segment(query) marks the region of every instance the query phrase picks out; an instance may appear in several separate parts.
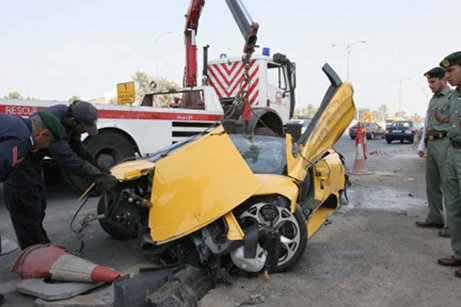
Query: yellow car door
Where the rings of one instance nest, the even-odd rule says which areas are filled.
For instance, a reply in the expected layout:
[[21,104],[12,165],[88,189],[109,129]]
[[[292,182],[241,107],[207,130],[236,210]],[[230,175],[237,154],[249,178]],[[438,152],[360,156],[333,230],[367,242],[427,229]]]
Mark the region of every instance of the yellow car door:
[[326,63],[322,69],[327,75],[331,82],[331,84],[323,99],[322,104],[311,122],[297,143],[293,142],[291,136],[287,134],[287,164],[289,176],[299,180],[303,179],[308,168],[317,162],[340,138],[354,117],[355,111],[355,106],[353,100],[353,90],[352,85],[348,82],[343,82],[329,65]]

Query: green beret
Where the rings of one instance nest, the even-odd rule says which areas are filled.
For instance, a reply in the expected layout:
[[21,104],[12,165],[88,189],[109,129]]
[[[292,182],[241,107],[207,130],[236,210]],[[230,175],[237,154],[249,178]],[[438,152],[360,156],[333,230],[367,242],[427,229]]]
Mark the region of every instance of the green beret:
[[457,65],[455,64],[461,65],[461,51],[457,51],[459,52],[455,52],[445,57],[443,61],[440,64],[441,67],[446,68],[447,68],[453,65]]
[[52,134],[54,138],[55,141],[61,139],[63,135],[63,131],[62,126],[58,118],[54,115],[48,112],[42,111],[38,111],[37,113],[39,117],[44,124],[47,128]]
[[429,78],[438,78],[440,79],[444,77],[445,75],[445,70],[441,67],[435,67],[426,72],[424,75],[425,76]]

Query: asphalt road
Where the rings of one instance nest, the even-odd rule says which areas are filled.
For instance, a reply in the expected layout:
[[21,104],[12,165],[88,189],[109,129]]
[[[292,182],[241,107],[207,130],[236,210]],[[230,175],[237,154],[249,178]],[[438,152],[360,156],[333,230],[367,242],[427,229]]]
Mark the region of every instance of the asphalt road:
[[[409,252],[405,260],[430,245],[434,245],[430,260],[433,264],[438,256],[447,256],[450,251],[448,240],[436,237],[434,233],[413,228],[414,221],[425,214],[424,183],[419,179],[424,177],[423,159],[417,159],[409,144],[387,144],[382,138],[367,142],[370,151],[381,150],[389,151],[392,155],[386,156],[370,156],[367,169],[377,172],[373,175],[352,178],[353,185],[350,191],[351,205],[343,209],[332,219],[333,223],[321,229],[308,243],[309,252],[305,254],[297,269],[291,273],[275,275],[268,283],[257,279],[238,278],[231,287],[221,286],[214,290],[202,300],[201,306],[233,306],[244,298],[256,292],[264,293],[268,297],[267,306],[297,306],[313,302],[312,306],[401,306],[421,302],[420,306],[437,306],[423,301],[428,295],[419,290],[418,294],[414,294],[413,284],[426,276],[421,272],[413,277],[402,277],[400,255]],[[140,267],[153,266],[136,248],[134,241],[119,241],[112,238],[94,221],[85,231],[85,245],[83,257],[100,264],[114,268],[123,273],[137,272]],[[67,246],[71,253],[80,246],[75,235],[69,228],[69,222],[80,204],[77,200],[80,195],[59,181],[48,186],[48,205],[45,226],[52,241]],[[4,292],[10,304],[32,305],[33,299],[13,292],[18,275],[7,272],[8,267],[13,261],[18,252],[0,258],[0,292]],[[334,148],[346,157],[348,169],[352,169],[356,143],[345,134]],[[0,230],[2,237],[14,238],[14,231],[3,201],[3,192],[0,188]],[[416,300],[407,300],[405,304],[386,304],[386,299],[392,302],[401,289],[393,282],[394,278],[403,278],[400,282],[410,288],[398,295],[416,295]],[[451,283],[461,282],[452,277],[452,270],[435,266],[431,272],[439,280],[447,280]],[[91,198],[76,220],[96,211],[97,198]],[[426,270],[424,259],[416,257],[417,263],[410,263],[412,271]],[[416,241],[424,245],[412,248],[407,241],[416,236],[424,231],[425,237]],[[329,293],[333,295],[339,288],[346,298],[330,300]],[[429,290],[445,286],[444,282],[438,285],[431,277]],[[410,206],[395,206],[402,200],[411,202]],[[374,304],[373,296],[380,297],[379,304]],[[290,299],[283,303],[283,295],[289,295]],[[460,306],[449,303],[439,306]],[[359,300],[360,295],[367,299]],[[398,267],[392,267],[396,262]],[[395,244],[399,247],[394,250]],[[398,275],[393,276],[391,271]]]

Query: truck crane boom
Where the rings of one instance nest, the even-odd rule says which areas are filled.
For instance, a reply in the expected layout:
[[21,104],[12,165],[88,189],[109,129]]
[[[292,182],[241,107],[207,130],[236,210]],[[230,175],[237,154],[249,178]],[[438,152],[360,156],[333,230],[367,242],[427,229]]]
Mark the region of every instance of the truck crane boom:
[[[196,37],[198,29],[199,20],[205,4],[205,0],[191,0],[190,6],[186,15],[186,22],[184,34],[185,34],[186,56],[185,79],[185,87],[192,87],[197,86],[197,52]],[[244,48],[243,51],[248,59],[255,50],[259,25],[252,20],[251,17],[243,4],[240,0],[225,0],[245,40]]]

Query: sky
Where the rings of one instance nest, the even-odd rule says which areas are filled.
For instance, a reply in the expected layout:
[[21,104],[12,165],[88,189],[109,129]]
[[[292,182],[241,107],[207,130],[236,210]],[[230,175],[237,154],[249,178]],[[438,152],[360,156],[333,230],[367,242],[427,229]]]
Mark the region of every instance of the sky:
[[[297,108],[311,104],[318,105],[328,86],[328,81],[321,71],[322,64],[329,63],[344,81],[347,74],[346,53],[343,47],[332,47],[332,44],[345,44],[365,40],[365,44],[354,45],[350,59],[350,79],[354,86],[356,107],[375,110],[382,104],[388,104],[391,115],[398,111],[400,99],[401,110],[407,113],[424,115],[431,94],[423,74],[452,52],[461,50],[461,45],[456,37],[460,34],[459,13],[461,9],[461,0],[423,0],[351,1],[271,0],[243,0],[254,21],[259,22],[258,44],[262,47],[270,47],[272,55],[277,52],[286,54],[289,59],[297,63]],[[115,92],[117,83],[129,81],[134,71],[143,71],[154,76],[158,75],[182,83],[185,59],[183,31],[189,0],[134,0],[130,1],[87,0],[79,1],[45,0],[38,1],[0,0],[0,98],[12,91],[46,100],[66,100],[74,95],[95,99],[109,91]],[[203,45],[210,44],[209,59],[217,59],[222,52],[231,56],[242,54],[243,39],[224,0],[207,0],[199,24],[197,40],[199,48],[199,71],[201,71],[201,51]],[[403,79],[400,91],[399,79]]]

